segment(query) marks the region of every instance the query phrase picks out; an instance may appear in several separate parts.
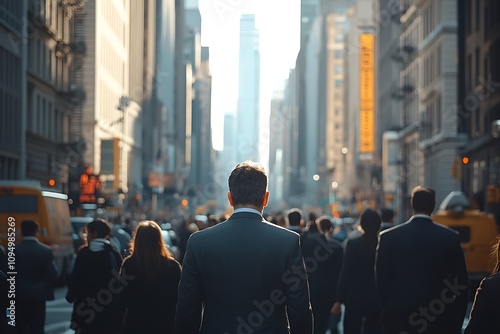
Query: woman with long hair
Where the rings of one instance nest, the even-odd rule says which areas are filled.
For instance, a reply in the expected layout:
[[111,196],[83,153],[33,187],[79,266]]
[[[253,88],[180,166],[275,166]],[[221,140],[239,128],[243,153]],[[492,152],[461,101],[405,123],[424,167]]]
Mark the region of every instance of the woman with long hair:
[[131,242],[131,254],[124,260],[120,273],[123,283],[123,290],[120,294],[116,313],[115,322],[118,333],[161,333],[166,334],[174,332],[175,313],[181,269],[180,265],[169,252],[164,242],[159,225],[153,221],[143,221],[138,224],[135,234]]
[[469,322],[464,334],[479,334],[500,333],[500,247],[500,234],[492,248],[491,258],[494,262],[494,267],[491,275],[483,279],[476,291],[473,305],[471,310]]

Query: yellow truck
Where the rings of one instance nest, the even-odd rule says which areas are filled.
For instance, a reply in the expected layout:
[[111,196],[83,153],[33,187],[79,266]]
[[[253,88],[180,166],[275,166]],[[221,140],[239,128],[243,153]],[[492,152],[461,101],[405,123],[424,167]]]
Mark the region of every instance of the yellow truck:
[[15,235],[15,243],[21,241],[21,222],[26,219],[38,221],[40,227],[39,240],[51,247],[54,255],[54,261],[58,270],[58,275],[55,283],[59,285],[63,284],[67,275],[71,269],[73,259],[75,254],[73,244],[73,230],[71,224],[69,207],[66,194],[42,188],[37,181],[0,181],[0,244],[7,250],[8,242],[7,236]]
[[442,202],[437,213],[432,216],[433,221],[458,231],[462,248],[464,252],[466,264],[471,284],[475,286],[479,281],[491,272],[493,263],[490,256],[493,244],[499,233],[498,228],[493,215],[475,209],[471,209],[470,204],[462,192],[457,191],[453,191]]

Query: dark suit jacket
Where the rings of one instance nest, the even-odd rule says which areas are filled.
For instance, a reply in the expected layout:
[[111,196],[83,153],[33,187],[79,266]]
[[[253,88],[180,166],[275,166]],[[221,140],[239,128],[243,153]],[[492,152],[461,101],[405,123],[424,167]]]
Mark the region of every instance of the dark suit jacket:
[[23,240],[17,244],[15,249],[16,259],[16,269],[17,273],[16,280],[16,298],[21,299],[44,300],[54,300],[53,280],[56,276],[57,270],[53,261],[53,254],[50,247],[36,240]]
[[376,269],[377,287],[382,309],[381,321],[387,333],[399,333],[404,330],[410,333],[460,334],[468,300],[468,279],[463,252],[460,246],[457,232],[444,226],[434,223],[431,219],[417,216],[405,223],[389,229],[381,233],[377,252]]
[[351,239],[346,239],[344,247],[344,259],[339,281],[338,294],[338,301],[342,303],[349,309],[371,314],[379,312],[379,308],[375,280],[375,256],[377,244],[377,235],[370,235],[362,234]]
[[340,271],[342,267],[343,250],[341,244],[335,240],[327,240],[325,236],[318,232],[311,233],[309,232],[303,235],[301,239],[302,252],[307,268],[311,302],[314,313],[316,307],[322,307],[329,313],[331,308],[336,300],[337,294],[337,288]]
[[468,325],[465,331],[465,334],[495,334],[500,333],[500,273],[484,278],[476,292],[474,303],[472,308]]
[[183,261],[176,320],[177,333],[255,333],[282,334],[286,333],[305,334],[312,333],[312,315],[309,299],[307,278],[302,258],[299,238],[298,234],[264,221],[260,215],[247,212],[234,213],[226,222],[192,234],[189,239],[186,254]]

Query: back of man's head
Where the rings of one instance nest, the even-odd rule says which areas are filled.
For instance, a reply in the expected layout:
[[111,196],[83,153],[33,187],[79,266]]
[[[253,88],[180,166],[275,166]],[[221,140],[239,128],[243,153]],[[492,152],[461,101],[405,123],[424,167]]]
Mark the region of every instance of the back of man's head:
[[266,173],[264,169],[260,164],[250,161],[246,161],[241,163],[240,163],[234,168],[229,177],[228,181],[229,191],[231,195],[234,206],[239,205],[251,205],[257,207],[262,207],[267,189],[267,183],[268,181]]
[[290,209],[287,215],[287,218],[289,226],[300,226],[302,221],[302,214],[301,210],[297,208],[292,208],[294,209]]
[[105,220],[100,218],[96,218],[91,222],[86,225],[87,234],[88,233],[96,234],[95,235],[96,238],[107,238],[111,235],[112,231],[111,225]]
[[316,224],[320,233],[325,234],[326,234],[331,231],[333,227],[333,223],[332,222],[328,216],[322,216],[316,219]]
[[36,236],[37,232],[38,232],[39,226],[38,222],[37,222],[33,220],[23,220],[21,224],[21,230],[22,236],[26,237],[28,236],[33,237],[31,236]]
[[379,231],[381,224],[381,218],[378,212],[372,209],[368,208],[367,207],[360,215],[360,225],[363,230],[366,234],[375,234]]
[[431,189],[419,186],[412,189],[411,200],[411,207],[415,213],[421,213],[431,215],[434,210],[435,206],[435,192]]

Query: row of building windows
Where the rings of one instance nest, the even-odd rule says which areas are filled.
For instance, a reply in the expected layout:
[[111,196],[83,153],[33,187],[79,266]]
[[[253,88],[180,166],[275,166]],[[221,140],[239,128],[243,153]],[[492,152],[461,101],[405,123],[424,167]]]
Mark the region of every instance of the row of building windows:
[[429,0],[422,8],[423,14],[422,12],[423,20],[423,40],[440,24],[441,20],[441,12],[442,0]]
[[69,120],[67,115],[56,107],[51,99],[35,92],[29,102],[28,110],[28,130],[31,132],[49,140],[57,142],[67,142],[69,133]]
[[2,10],[0,10],[0,22],[1,22],[8,27],[19,33],[22,33],[22,21],[18,18],[22,17],[23,1],[2,1]]
[[63,6],[59,4],[61,0],[30,0],[29,11],[34,14],[29,26],[29,37],[33,37],[39,33],[39,29],[45,27],[53,34],[56,41],[62,40],[67,42],[70,38],[70,22],[71,18],[68,17]]
[[70,68],[69,63],[66,57],[57,57],[55,51],[47,46],[47,44],[42,40],[38,38],[32,38],[29,42],[29,68],[30,72],[45,81],[56,87],[56,89],[64,91],[68,89],[69,76],[70,76],[69,70]]
[[442,131],[442,115],[441,96],[439,93],[432,96],[426,103],[425,108],[421,115],[421,125],[420,132],[423,139],[427,139],[431,138],[436,135]]
[[424,60],[423,69],[424,70],[423,77],[423,87],[426,87],[434,82],[438,78],[441,76],[441,72],[442,64],[441,65],[442,57],[442,48],[440,43],[437,47],[433,48],[424,56]]
[[5,49],[0,47],[0,141],[3,147],[15,151],[19,151],[21,127],[21,89],[22,85],[21,80],[21,63],[20,59]]
[[21,103],[19,93],[16,94],[6,90],[4,86],[0,86],[0,142],[4,148],[8,148],[18,152],[20,143],[21,123]]
[[0,156],[0,179],[7,180],[13,180],[18,179],[19,163],[17,159],[14,159],[7,157]]
[[0,85],[4,85],[6,89],[10,88],[17,91],[21,85],[21,63],[20,59],[5,49],[0,47]]

